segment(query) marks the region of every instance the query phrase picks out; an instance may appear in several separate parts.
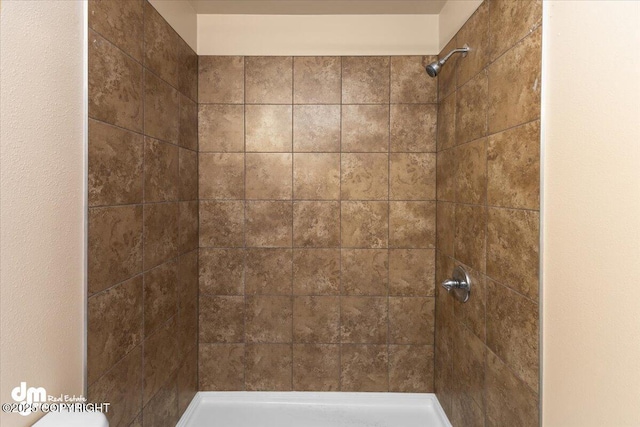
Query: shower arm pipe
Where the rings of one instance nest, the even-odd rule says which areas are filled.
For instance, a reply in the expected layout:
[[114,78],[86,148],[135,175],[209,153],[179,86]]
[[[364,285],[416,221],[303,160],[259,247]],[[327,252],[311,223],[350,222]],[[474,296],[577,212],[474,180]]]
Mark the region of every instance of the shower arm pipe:
[[453,54],[458,53],[463,53],[463,56],[467,56],[465,55],[470,51],[470,47],[469,46],[465,44],[462,48],[458,48],[454,49],[443,58],[437,62],[441,65],[445,65],[444,64]]

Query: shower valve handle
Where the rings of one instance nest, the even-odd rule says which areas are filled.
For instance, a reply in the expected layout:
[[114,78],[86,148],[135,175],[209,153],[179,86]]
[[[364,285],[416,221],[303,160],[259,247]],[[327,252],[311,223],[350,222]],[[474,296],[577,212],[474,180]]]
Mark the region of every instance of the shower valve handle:
[[465,281],[461,281],[453,279],[446,279],[442,284],[442,285],[448,292],[452,290],[453,289],[469,289],[469,284]]
[[446,289],[449,294],[452,291],[457,300],[463,303],[468,301],[471,290],[471,279],[470,277],[462,266],[457,266],[453,271],[452,278],[446,280],[442,282],[442,286]]

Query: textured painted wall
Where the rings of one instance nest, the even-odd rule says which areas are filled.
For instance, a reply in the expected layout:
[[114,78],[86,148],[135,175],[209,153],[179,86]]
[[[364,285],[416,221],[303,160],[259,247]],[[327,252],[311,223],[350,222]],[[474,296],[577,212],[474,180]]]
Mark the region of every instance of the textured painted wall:
[[[83,92],[83,11],[81,2],[29,2],[4,0],[0,12],[0,195],[0,220],[1,224],[0,269],[1,331],[0,398],[1,402],[11,402],[10,391],[24,380],[30,386],[42,386],[51,394],[82,394],[84,385],[84,226]],[[31,425],[41,414],[25,417],[1,412],[0,425],[10,427]]]
[[[437,240],[436,391],[454,426],[537,426],[539,421],[539,318],[539,222],[541,39],[541,2],[489,0],[484,2],[441,53],[445,54],[455,47],[467,44],[473,49],[466,58],[455,56],[443,69],[439,77],[438,151],[437,168]],[[472,297],[465,305],[458,302],[438,284],[449,277],[455,265],[464,265],[473,277]]]
[[89,397],[92,401],[110,401],[112,405],[108,415],[111,425],[173,426],[190,401],[197,387],[197,243],[198,239],[197,162],[197,56],[147,1],[140,0],[94,0],[89,2],[89,151],[88,369]]
[[433,391],[433,350],[435,246],[435,183],[436,81],[427,77],[422,63],[435,57],[212,57],[200,57],[199,94],[200,295],[199,377],[201,390]]

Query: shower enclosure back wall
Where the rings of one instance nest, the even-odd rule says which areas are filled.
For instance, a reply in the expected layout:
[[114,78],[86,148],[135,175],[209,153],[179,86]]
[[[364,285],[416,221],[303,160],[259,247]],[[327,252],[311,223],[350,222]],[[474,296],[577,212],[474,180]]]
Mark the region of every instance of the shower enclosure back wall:
[[436,57],[213,57],[200,57],[199,92],[200,297],[199,376],[201,390],[415,391],[433,391],[435,236],[435,152],[437,81],[425,75],[424,65]]

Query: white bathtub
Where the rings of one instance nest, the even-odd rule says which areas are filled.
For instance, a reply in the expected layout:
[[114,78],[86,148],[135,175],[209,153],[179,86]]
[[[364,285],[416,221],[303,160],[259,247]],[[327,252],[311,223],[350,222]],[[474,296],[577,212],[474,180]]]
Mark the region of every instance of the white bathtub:
[[176,427],[420,427],[452,427],[434,394],[396,393],[298,392],[198,392]]

